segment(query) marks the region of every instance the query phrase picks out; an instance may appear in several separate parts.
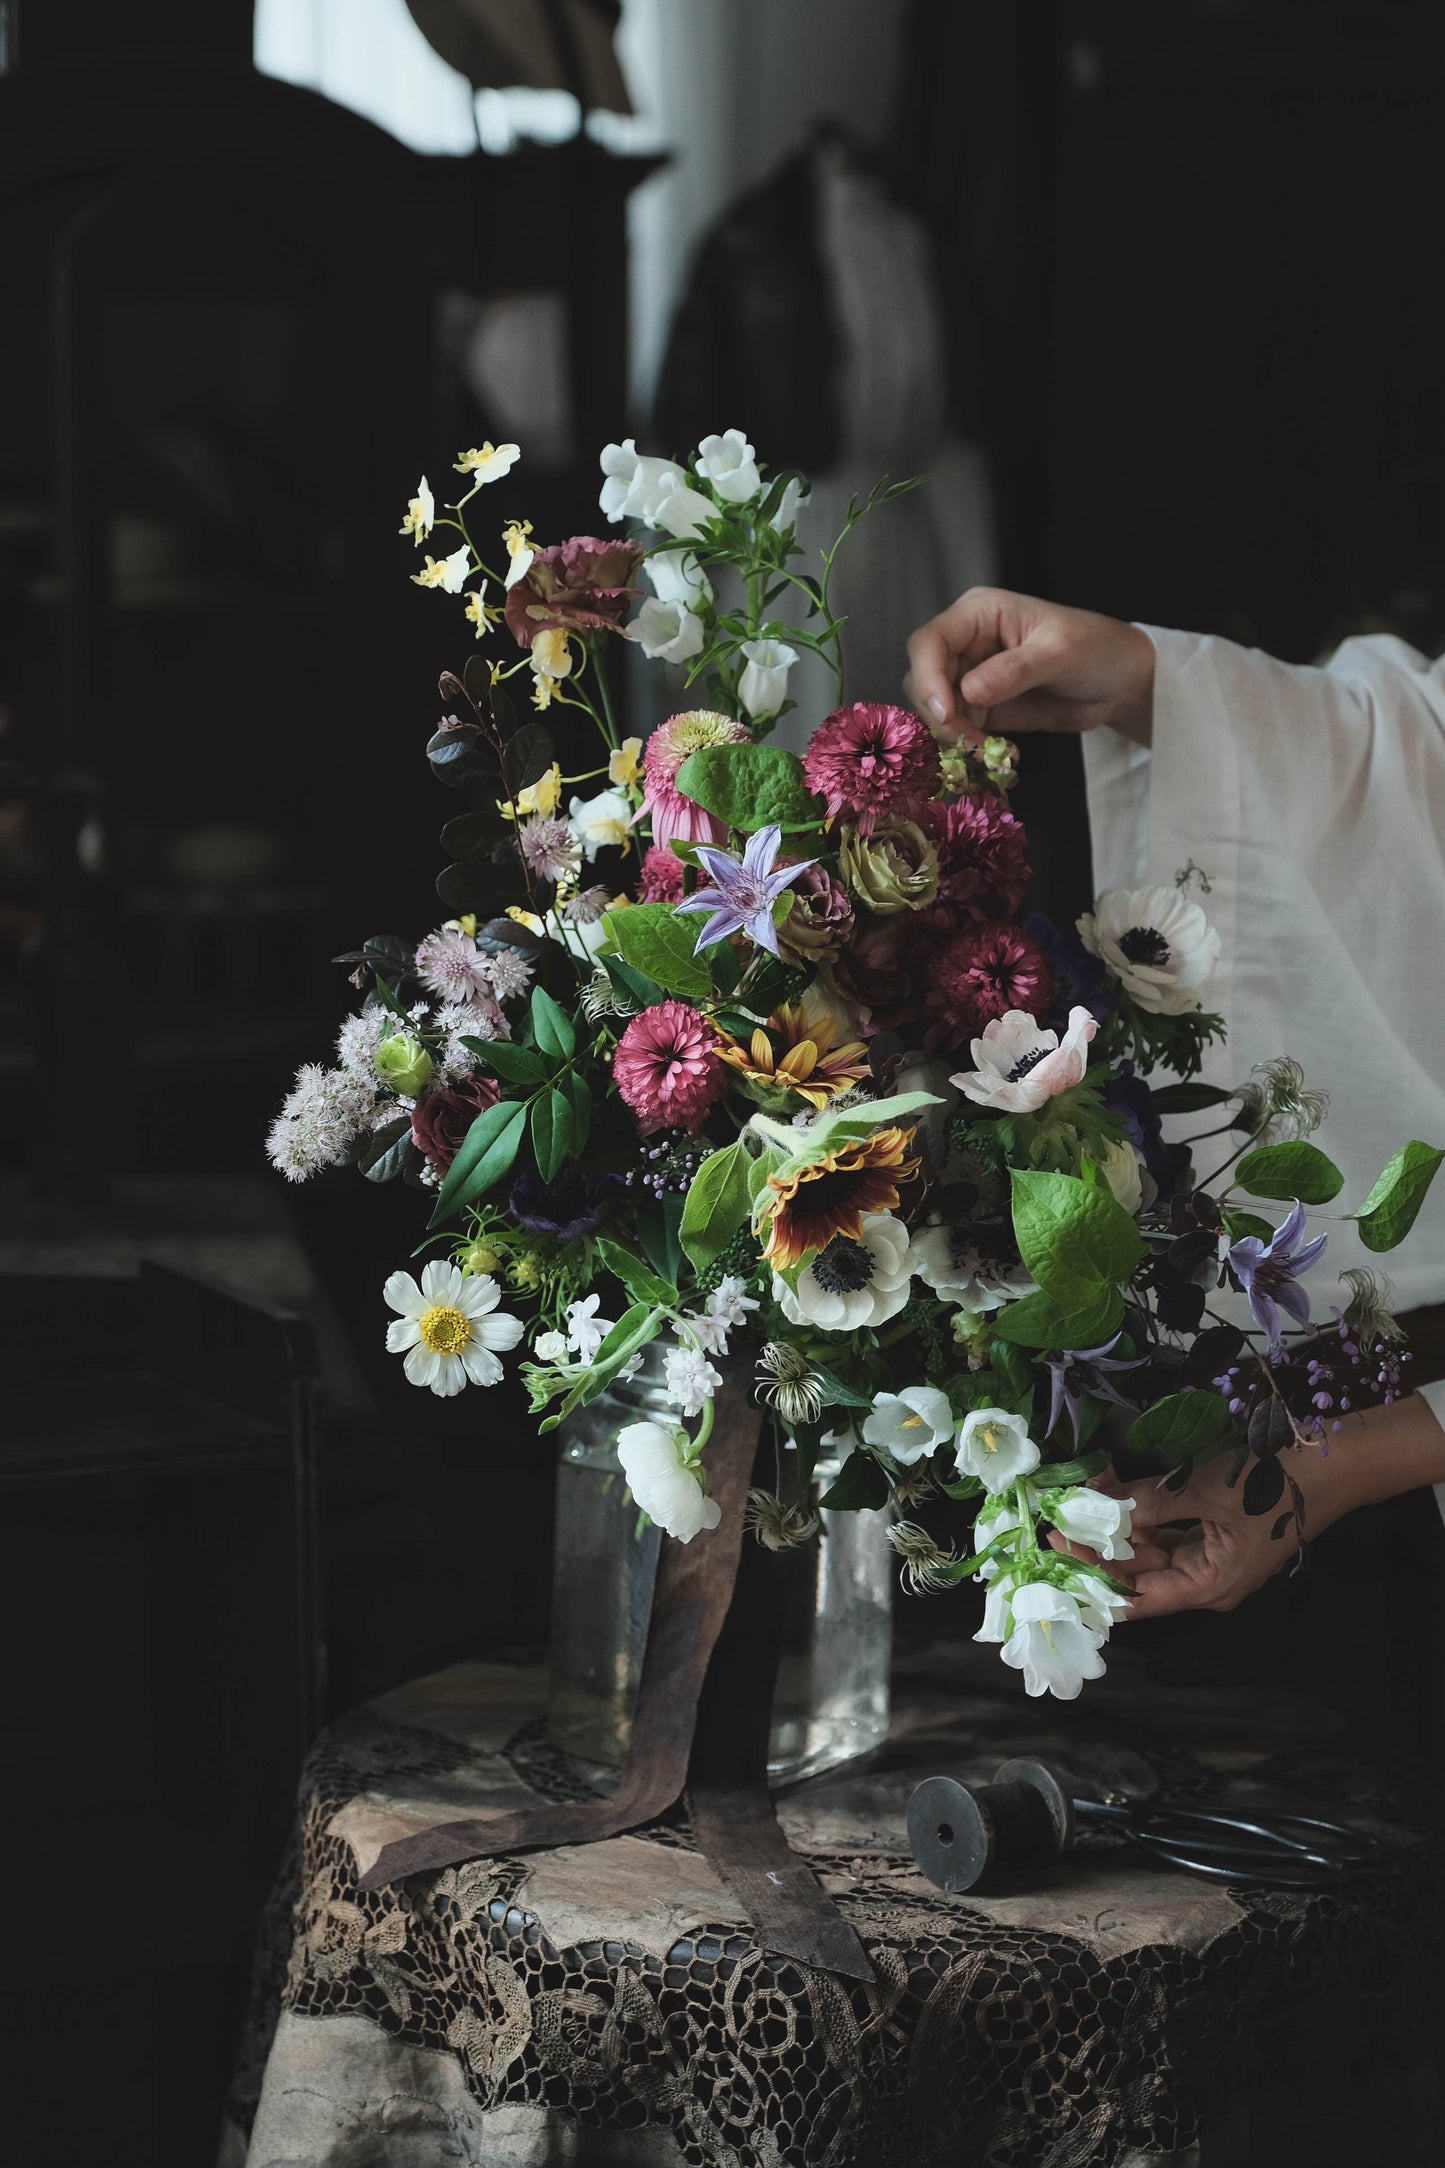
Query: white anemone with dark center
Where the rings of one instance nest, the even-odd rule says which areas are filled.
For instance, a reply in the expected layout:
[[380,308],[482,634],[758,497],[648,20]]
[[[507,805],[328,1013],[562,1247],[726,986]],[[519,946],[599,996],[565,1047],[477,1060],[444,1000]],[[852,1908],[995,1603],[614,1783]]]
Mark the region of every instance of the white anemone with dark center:
[[1085,947],[1100,959],[1140,1008],[1155,1014],[1176,1015],[1201,1007],[1200,989],[1212,973],[1220,955],[1221,939],[1198,903],[1179,887],[1153,886],[1134,890],[1112,889],[1099,897],[1095,910],[1078,919],[1078,930]]
[[851,1331],[879,1325],[900,1313],[908,1299],[912,1271],[909,1234],[905,1224],[891,1213],[863,1214],[860,1240],[836,1236],[799,1274],[795,1290],[777,1275],[772,1290],[790,1323],[812,1324],[831,1331]]

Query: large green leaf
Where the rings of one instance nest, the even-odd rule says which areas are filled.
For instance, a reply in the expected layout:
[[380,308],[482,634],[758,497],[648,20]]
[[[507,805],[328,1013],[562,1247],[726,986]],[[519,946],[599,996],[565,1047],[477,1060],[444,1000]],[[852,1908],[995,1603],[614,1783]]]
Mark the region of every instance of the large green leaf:
[[530,1126],[532,1147],[542,1181],[547,1184],[553,1181],[573,1149],[571,1105],[568,1097],[559,1088],[553,1087],[535,1097],[531,1105]]
[[824,1508],[834,1510],[877,1510],[889,1501],[889,1485],[883,1470],[871,1454],[855,1448],[843,1463],[838,1476],[819,1501]]
[[443,1183],[429,1225],[436,1226],[451,1213],[483,1193],[509,1171],[522,1141],[526,1116],[525,1102],[503,1100],[479,1114],[471,1125]]
[[1343,1175],[1325,1153],[1304,1139],[1261,1147],[1242,1157],[1236,1171],[1236,1183],[1257,1197],[1278,1200],[1295,1200],[1316,1206],[1334,1199],[1343,1185]]
[[547,1073],[546,1064],[535,1050],[510,1041],[496,1041],[464,1036],[460,1042],[497,1074],[511,1081],[532,1085],[542,1082]]
[[656,1307],[674,1307],[678,1299],[678,1289],[649,1270],[643,1262],[615,1241],[603,1238],[597,1242],[598,1253],[605,1268],[617,1278],[634,1302]]
[[1098,1306],[1107,1290],[1127,1281],[1142,1259],[1144,1245],[1135,1222],[1106,1189],[1070,1175],[1013,1169],[1013,1224],[1024,1263],[1041,1288],[1067,1313],[1089,1312]]
[[1143,1412],[1130,1427],[1127,1439],[1132,1450],[1157,1456],[1173,1464],[1196,1456],[1218,1443],[1228,1429],[1231,1421],[1227,1404],[1217,1392],[1188,1390],[1167,1396]]
[[700,1165],[686,1193],[680,1228],[682,1246],[695,1269],[701,1272],[725,1249],[749,1214],[749,1154],[741,1139],[712,1154]]
[[1042,1351],[1087,1349],[1101,1346],[1121,1328],[1124,1309],[1123,1296],[1117,1288],[1105,1286],[1089,1304],[1069,1311],[1044,1291],[1030,1294],[996,1312],[992,1320],[993,1337],[1011,1344]]
[[411,1144],[411,1116],[402,1113],[369,1135],[357,1158],[357,1165],[368,1180],[380,1183],[395,1179],[403,1173],[415,1148]]
[[1175,1083],[1149,1087],[1154,1108],[1160,1114],[1177,1115],[1207,1110],[1229,1103],[1236,1095],[1224,1089],[1199,1083]]
[[694,953],[698,930],[664,904],[638,904],[609,913],[604,921],[609,940],[626,962],[648,977],[665,992],[693,1000],[705,999],[712,990],[709,963]]
[[566,1059],[574,1053],[576,1042],[576,1032],[572,1021],[542,986],[534,986],[531,997],[530,1012],[533,1036],[540,1052],[556,1059]]
[[1413,1139],[1391,1158],[1355,1217],[1365,1246],[1379,1253],[1393,1248],[1409,1233],[1445,1152]]
[[585,1149],[590,1132],[591,1120],[591,1098],[586,1079],[575,1069],[562,1076],[561,1086],[568,1094],[571,1105],[573,1138],[572,1149],[574,1156],[580,1157]]
[[676,787],[685,796],[723,820],[732,828],[748,834],[773,825],[787,831],[816,827],[826,815],[826,805],[807,788],[798,756],[779,747],[755,744],[703,747],[689,756],[676,775]]

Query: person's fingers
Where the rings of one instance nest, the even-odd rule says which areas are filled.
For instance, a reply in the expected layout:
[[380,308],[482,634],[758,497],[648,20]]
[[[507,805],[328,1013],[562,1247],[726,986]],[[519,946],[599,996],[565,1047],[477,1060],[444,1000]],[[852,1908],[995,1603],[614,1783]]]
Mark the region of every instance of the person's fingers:
[[926,712],[940,728],[957,727],[961,719],[955,685],[961,672],[1025,637],[1032,598],[1019,597],[995,588],[971,588],[943,611],[914,632],[908,641],[909,667],[907,686],[913,705],[922,713]]
[[1006,703],[1021,701],[1023,696],[1046,683],[1057,666],[1057,655],[1045,641],[1026,638],[1022,643],[995,653],[966,671],[959,684],[959,696],[970,709],[995,710]]
[[1165,1524],[1198,1519],[1227,1502],[1232,1495],[1226,1490],[1221,1493],[1221,1479],[1208,1470],[1195,1470],[1183,1488],[1169,1490],[1162,1482],[1149,1477],[1136,1480],[1134,1491],[1135,1501],[1132,1518],[1135,1527],[1156,1527]]

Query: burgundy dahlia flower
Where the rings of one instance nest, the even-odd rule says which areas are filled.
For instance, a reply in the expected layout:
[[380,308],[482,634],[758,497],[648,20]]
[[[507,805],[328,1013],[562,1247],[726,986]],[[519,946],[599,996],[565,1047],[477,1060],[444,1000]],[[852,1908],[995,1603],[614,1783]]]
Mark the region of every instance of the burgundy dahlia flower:
[[981,1034],[988,1023],[1012,1010],[1025,1010],[1041,1022],[1047,1015],[1053,995],[1054,971],[1040,945],[1017,927],[998,920],[962,929],[932,945],[929,958],[927,1005],[940,1021],[929,1037],[950,1048]]
[[927,808],[923,823],[938,852],[940,876],[938,902],[952,911],[955,920],[1012,917],[1022,901],[1033,873],[1027,859],[1027,832],[1015,815],[994,794],[973,794]]
[[662,1127],[677,1127],[695,1134],[724,1089],[727,1071],[717,1052],[716,1033],[698,1011],[682,1001],[670,999],[640,1012],[625,1028],[613,1058],[613,1073],[621,1096],[634,1112],[643,1133]]
[[865,835],[882,813],[910,811],[931,799],[942,785],[939,750],[925,724],[912,712],[888,703],[862,702],[834,711],[816,728],[801,759],[808,787],[825,800],[830,819],[846,814]]

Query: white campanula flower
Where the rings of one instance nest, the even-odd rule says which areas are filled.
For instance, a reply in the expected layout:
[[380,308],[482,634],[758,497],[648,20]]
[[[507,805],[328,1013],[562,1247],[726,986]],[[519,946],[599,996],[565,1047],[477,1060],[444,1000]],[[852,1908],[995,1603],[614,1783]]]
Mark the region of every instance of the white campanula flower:
[[679,1345],[667,1349],[664,1356],[665,1388],[669,1397],[680,1409],[684,1416],[698,1416],[723,1382],[721,1375],[699,1348]]
[[[975,1554],[983,1550],[999,1536],[1022,1529],[1023,1522],[1015,1500],[1009,1499],[993,1503],[977,1515],[972,1532],[971,1547]],[[991,1582],[1001,1571],[999,1559],[986,1559],[974,1577],[977,1582]]]
[[411,576],[412,583],[428,588],[438,588],[451,595],[459,594],[472,568],[471,551],[464,543],[448,557],[438,560],[426,555],[423,573]]
[[774,530],[780,533],[786,533],[795,526],[798,516],[810,501],[809,493],[801,477],[793,476],[785,484],[778,506],[769,523]]
[[472,477],[474,489],[505,477],[521,456],[520,447],[514,443],[495,445],[488,440],[480,447],[464,451],[454,463],[455,471]]
[[976,1643],[1001,1644],[1008,1640],[1013,1631],[1011,1597],[1019,1583],[1014,1572],[997,1573],[990,1579],[985,1599],[984,1616],[980,1627],[973,1637]]
[[601,1297],[595,1293],[568,1305],[564,1314],[567,1328],[566,1345],[577,1353],[582,1362],[591,1364],[606,1335],[612,1328],[612,1321],[598,1315]]
[[675,490],[658,503],[653,524],[681,541],[695,537],[706,523],[718,517],[717,508],[709,498],[690,487],[684,486]]
[[791,1323],[816,1325],[827,1331],[852,1331],[880,1325],[898,1314],[907,1303],[911,1277],[909,1232],[905,1224],[892,1213],[863,1214],[859,1240],[837,1237],[799,1274],[795,1290],[775,1274],[771,1293]]
[[915,1231],[911,1252],[912,1269],[930,1286],[939,1299],[974,1314],[991,1312],[1035,1289],[1035,1283],[1020,1264],[1015,1274],[1007,1277],[989,1269],[967,1239],[967,1230],[938,1225]]
[[717,1526],[722,1511],[716,1501],[707,1497],[697,1474],[685,1464],[684,1457],[689,1441],[684,1430],[655,1421],[642,1421],[623,1427],[617,1438],[617,1455],[636,1505],[668,1534],[685,1543],[698,1533]]
[[518,1345],[524,1329],[521,1319],[497,1309],[502,1290],[491,1274],[465,1275],[454,1265],[434,1259],[424,1267],[419,1283],[405,1272],[392,1273],[383,1290],[384,1301],[399,1314],[387,1328],[387,1350],[405,1355],[404,1369],[409,1381],[442,1397],[453,1396],[469,1382],[484,1386],[495,1385],[504,1373],[497,1355]]
[[1025,1419],[1001,1408],[973,1409],[965,1416],[959,1435],[956,1457],[957,1473],[978,1478],[991,1493],[1005,1490],[1040,1466],[1040,1448],[1030,1439]]
[[422,475],[417,492],[410,500],[399,533],[411,534],[415,543],[419,544],[430,532],[434,523],[435,513],[434,498],[426,477]]
[[569,1352],[568,1337],[559,1331],[549,1330],[538,1335],[534,1343],[534,1355],[539,1362],[554,1364],[564,1362]]
[[909,1386],[896,1393],[881,1392],[874,1395],[872,1409],[862,1424],[863,1443],[887,1450],[899,1464],[911,1465],[953,1439],[957,1422],[946,1394],[932,1386]]
[[685,663],[701,652],[705,638],[702,620],[681,602],[648,597],[643,600],[636,617],[624,628],[627,637],[639,646],[648,658],[675,664]]
[[1134,1498],[1119,1498],[1091,1487],[1072,1488],[1054,1497],[1044,1509],[1053,1526],[1071,1541],[1088,1547],[1106,1561],[1131,1559],[1134,1555],[1130,1539]]
[[776,714],[786,701],[789,671],[798,659],[796,651],[778,639],[765,638],[744,642],[740,650],[746,663],[739,684],[739,699],[753,721],[763,720]]
[[681,604],[693,611],[700,610],[713,599],[714,590],[695,553],[684,549],[660,549],[649,552],[641,568],[642,575],[649,583],[659,601]]
[[1067,1587],[1079,1605],[1081,1621],[1087,1629],[1106,1640],[1114,1624],[1130,1609],[1131,1598],[1110,1587],[1101,1574],[1082,1569],[1068,1580]]
[[602,849],[627,847],[633,814],[633,808],[624,790],[613,787],[587,800],[574,797],[570,802],[569,822],[587,860],[592,862]]
[[722,433],[705,436],[698,445],[697,469],[724,502],[731,504],[747,503],[757,496],[761,488],[761,478],[756,462],[754,448],[741,430],[731,428]]
[[1101,959],[1139,1007],[1154,1013],[1176,1015],[1200,1008],[1200,988],[1214,971],[1222,940],[1200,906],[1178,887],[1153,886],[1135,890],[1114,889],[1099,896],[1094,912],[1081,915],[1076,926],[1086,948]]
[[1089,1010],[1077,1005],[1071,1009],[1062,1041],[1054,1030],[1041,1028],[1030,1012],[1014,1009],[990,1021],[970,1046],[975,1069],[954,1075],[950,1080],[973,1103],[1009,1112],[1033,1112],[1049,1099],[1083,1081],[1087,1065],[1087,1049],[1099,1026]]
[[[1095,1161],[1112,1196],[1130,1215],[1137,1215],[1146,1201],[1146,1174],[1142,1157],[1132,1143],[1125,1139],[1107,1141],[1094,1147],[1090,1155]],[[1155,1185],[1149,1180],[1149,1191],[1155,1194]]]
[[605,446],[599,458],[604,480],[599,499],[600,509],[611,523],[630,517],[655,526],[658,504],[688,485],[684,470],[673,461],[638,454],[632,437],[618,443]]
[[1083,1680],[1101,1677],[1107,1669],[1099,1653],[1102,1637],[1084,1624],[1079,1603],[1068,1591],[1045,1582],[1031,1582],[1015,1589],[1008,1598],[1012,1629],[1001,1650],[1002,1661],[1023,1673],[1026,1692],[1036,1697],[1048,1692],[1061,1699],[1077,1699]]

